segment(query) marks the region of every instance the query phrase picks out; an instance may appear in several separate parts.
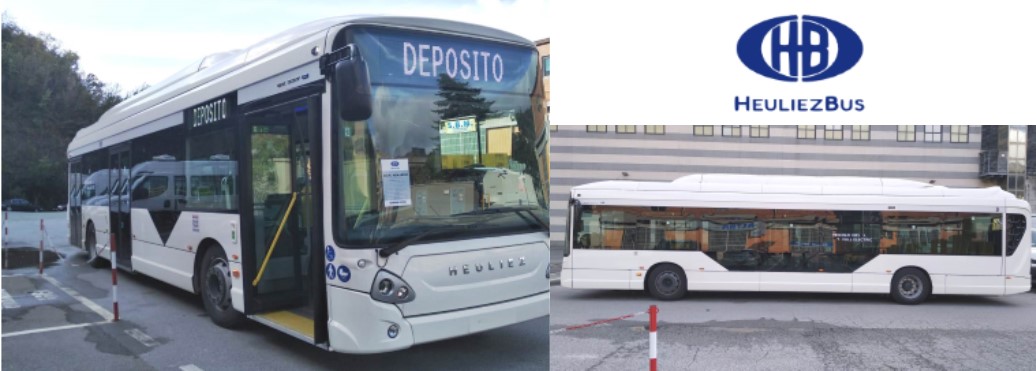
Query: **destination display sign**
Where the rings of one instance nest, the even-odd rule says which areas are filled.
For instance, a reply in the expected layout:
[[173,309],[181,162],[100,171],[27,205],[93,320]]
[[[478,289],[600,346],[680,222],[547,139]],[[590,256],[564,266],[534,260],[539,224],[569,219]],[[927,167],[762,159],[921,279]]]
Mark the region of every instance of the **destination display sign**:
[[354,30],[354,40],[360,49],[360,53],[367,62],[372,84],[401,85],[411,85],[437,87],[444,77],[458,83],[467,83],[468,87],[494,91],[530,93],[535,85],[537,58],[536,50],[515,45],[434,34],[373,28]]
[[196,129],[222,123],[228,120],[231,116],[232,110],[236,108],[236,98],[235,94],[229,94],[187,109],[184,112],[184,121],[190,129]]

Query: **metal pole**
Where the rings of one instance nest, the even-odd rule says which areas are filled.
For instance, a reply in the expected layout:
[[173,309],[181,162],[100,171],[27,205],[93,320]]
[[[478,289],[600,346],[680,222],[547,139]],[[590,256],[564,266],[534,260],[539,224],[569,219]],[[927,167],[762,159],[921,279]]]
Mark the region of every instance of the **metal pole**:
[[114,231],[110,231],[110,256],[112,280],[113,315],[113,321],[119,321],[119,314],[117,294],[117,266],[116,243]]
[[43,274],[44,256],[44,221],[41,217],[40,222],[40,234],[39,255],[38,253],[39,258],[39,262],[38,266],[39,270],[39,274],[42,275]]
[[8,216],[9,212],[4,210],[3,221],[3,228],[4,232],[3,239],[4,261],[4,269],[8,268],[9,262],[9,256],[7,247],[8,241]]
[[648,312],[650,316],[649,335],[649,366],[651,371],[657,371],[657,317],[658,309],[656,305],[651,305]]

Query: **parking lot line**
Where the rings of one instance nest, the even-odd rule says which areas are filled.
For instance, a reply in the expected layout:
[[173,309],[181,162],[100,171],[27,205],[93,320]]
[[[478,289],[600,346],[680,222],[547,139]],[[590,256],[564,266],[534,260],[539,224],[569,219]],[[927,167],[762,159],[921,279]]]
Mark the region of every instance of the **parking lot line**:
[[55,279],[45,274],[41,276],[50,283],[64,292],[101,316],[106,320],[110,321],[114,318],[113,314],[92,301],[80,295],[74,290],[63,286]]
[[20,304],[4,289],[0,289],[2,292],[2,307],[5,309],[15,309],[20,307]]
[[9,333],[2,334],[1,338],[7,338],[16,336],[32,334],[55,331],[69,329],[85,327],[95,325],[111,323],[107,321],[99,321],[101,322],[83,323],[52,327],[46,328],[27,330]]

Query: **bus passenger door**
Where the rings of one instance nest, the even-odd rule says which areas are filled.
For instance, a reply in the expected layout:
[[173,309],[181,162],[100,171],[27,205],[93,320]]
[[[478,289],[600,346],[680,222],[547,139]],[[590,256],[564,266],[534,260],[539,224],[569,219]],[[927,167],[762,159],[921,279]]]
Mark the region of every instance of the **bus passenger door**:
[[256,319],[314,340],[314,319],[316,311],[313,298],[314,253],[322,251],[315,243],[311,233],[315,212],[312,203],[313,187],[310,157],[310,126],[315,115],[320,115],[314,99],[302,99],[246,114],[245,121],[248,134],[249,172],[244,199],[248,205],[243,208],[242,224],[248,228],[243,252],[247,286],[246,313]]
[[132,270],[131,258],[132,252],[130,219],[129,196],[127,192],[129,179],[130,159],[129,146],[121,146],[111,149],[109,157],[109,188],[108,199],[110,227],[112,239],[115,244],[117,262],[112,262],[125,270]]

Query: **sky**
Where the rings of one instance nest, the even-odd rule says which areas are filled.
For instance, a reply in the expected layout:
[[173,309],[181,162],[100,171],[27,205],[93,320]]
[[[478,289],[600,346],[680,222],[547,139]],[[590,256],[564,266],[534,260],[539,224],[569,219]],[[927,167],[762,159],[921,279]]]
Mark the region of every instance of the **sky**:
[[1,6],[6,17],[31,34],[50,34],[62,49],[74,51],[80,56],[80,71],[94,74],[107,84],[116,84],[124,94],[147,84],[153,85],[207,55],[221,51],[244,48],[269,36],[309,21],[335,16],[361,14],[420,16],[447,19],[484,25],[508,31],[532,40],[549,38],[547,15],[548,0],[409,0],[397,1],[375,0],[314,0],[292,1],[258,0],[187,0],[165,1],[114,0],[76,1],[38,0],[4,0]]

